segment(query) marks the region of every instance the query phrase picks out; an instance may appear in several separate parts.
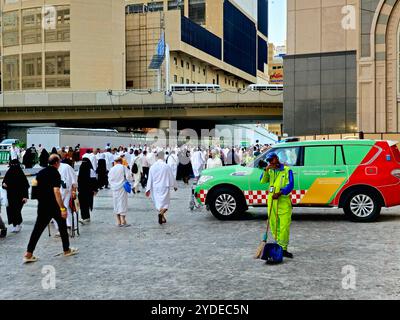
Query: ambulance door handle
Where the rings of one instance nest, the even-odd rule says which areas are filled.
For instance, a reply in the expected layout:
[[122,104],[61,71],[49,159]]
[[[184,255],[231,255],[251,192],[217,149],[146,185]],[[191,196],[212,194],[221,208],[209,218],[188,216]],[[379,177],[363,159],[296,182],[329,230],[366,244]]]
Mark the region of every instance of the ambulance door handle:
[[345,171],[343,170],[335,170],[334,173],[338,174],[345,173]]

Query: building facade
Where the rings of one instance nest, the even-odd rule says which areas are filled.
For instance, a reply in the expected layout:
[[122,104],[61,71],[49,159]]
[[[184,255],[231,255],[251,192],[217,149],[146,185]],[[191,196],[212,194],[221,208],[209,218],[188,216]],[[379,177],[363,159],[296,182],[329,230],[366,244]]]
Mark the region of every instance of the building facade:
[[[246,88],[248,84],[268,81],[268,0],[180,0],[149,1],[131,0],[126,2],[127,88],[138,89],[144,89],[165,88],[166,83],[173,84],[218,84],[223,88],[235,90]],[[170,52],[169,56],[170,66],[167,71],[163,64],[161,72],[149,68],[156,51],[157,44],[162,34],[165,34],[165,40],[169,47]]]
[[1,23],[2,27],[0,48],[2,57],[1,70],[1,91],[37,91],[41,90],[70,91],[91,91],[113,89],[125,89],[125,23],[124,0],[13,0],[1,0]]
[[288,55],[284,61],[285,71],[284,125],[286,132],[292,135],[347,133],[361,131],[368,134],[396,134],[400,132],[400,113],[399,109],[400,93],[399,61],[400,57],[400,0],[339,0],[331,1],[309,0],[288,0]]
[[286,48],[285,46],[275,47],[274,43],[269,43],[268,48],[269,46],[268,59],[268,67],[269,83],[282,85],[283,83],[284,74],[283,57],[285,56],[286,52]]
[[[357,121],[357,55],[359,39],[358,15],[358,0],[334,0],[330,1],[312,0],[288,0],[287,5],[287,54],[284,59],[285,76],[284,81],[284,132],[293,135],[323,134],[330,133],[353,132],[358,130]],[[343,24],[346,17],[343,12],[354,9],[353,26],[348,26]]]

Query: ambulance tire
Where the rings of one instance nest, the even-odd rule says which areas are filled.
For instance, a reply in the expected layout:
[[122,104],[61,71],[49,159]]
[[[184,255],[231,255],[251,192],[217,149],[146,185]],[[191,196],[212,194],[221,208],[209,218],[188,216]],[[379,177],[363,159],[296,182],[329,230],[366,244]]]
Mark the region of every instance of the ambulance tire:
[[222,220],[230,220],[234,219],[238,217],[246,211],[246,207],[244,202],[244,198],[243,194],[241,195],[237,191],[232,188],[226,187],[221,187],[214,190],[209,196],[208,202],[209,208],[211,212],[217,219]]
[[364,190],[360,189],[353,191],[348,195],[343,208],[345,214],[351,221],[356,222],[374,222],[379,218],[382,206],[380,197],[375,191],[369,190]]

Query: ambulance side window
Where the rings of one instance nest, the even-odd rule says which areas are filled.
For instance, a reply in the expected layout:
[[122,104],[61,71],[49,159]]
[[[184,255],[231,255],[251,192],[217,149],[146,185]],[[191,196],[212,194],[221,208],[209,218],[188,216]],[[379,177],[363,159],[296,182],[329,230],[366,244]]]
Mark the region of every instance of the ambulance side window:
[[298,166],[299,164],[299,160],[300,148],[298,147],[293,147],[289,148],[278,148],[273,151],[278,155],[280,162],[291,167]]

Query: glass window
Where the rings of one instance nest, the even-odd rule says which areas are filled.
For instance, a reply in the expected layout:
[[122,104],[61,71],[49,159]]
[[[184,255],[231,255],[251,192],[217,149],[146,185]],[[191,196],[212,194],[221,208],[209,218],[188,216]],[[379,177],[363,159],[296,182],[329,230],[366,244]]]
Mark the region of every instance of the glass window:
[[36,53],[34,54],[26,54],[22,55],[22,89],[33,89],[42,88],[42,53]]
[[205,20],[206,14],[205,16],[206,10],[205,0],[189,0],[189,19],[196,23],[200,25],[205,25],[206,21]]
[[333,166],[335,163],[335,146],[320,146],[316,147],[305,147],[304,165],[307,166]]
[[[50,27],[45,30],[45,40],[48,44],[48,42],[66,42],[70,41],[70,10],[69,6],[56,6],[56,22],[55,27]],[[43,18],[46,19],[46,16]],[[52,13],[48,13],[49,15]]]
[[46,55],[46,62],[45,66],[46,76],[45,82],[46,84],[46,88],[56,88],[63,87],[61,88],[70,87],[70,52],[47,52]]
[[164,5],[162,1],[158,2],[149,2],[147,5],[149,13],[150,12],[152,12],[163,11],[164,7]]
[[285,148],[274,148],[269,150],[254,160],[254,163],[250,163],[247,167],[258,167],[259,164],[262,159],[265,163],[266,161],[267,155],[272,152],[276,153],[278,155],[280,162],[291,167],[299,166],[298,165],[299,156],[300,152],[300,148],[298,147],[289,147]]
[[177,83],[178,79],[177,75],[174,75],[174,82]]
[[22,44],[31,44],[42,43],[42,17],[41,8],[35,8],[29,9],[22,10]]
[[3,14],[3,45],[6,46],[12,46],[19,45],[19,16],[18,11],[10,11],[12,12],[7,12]]
[[184,13],[184,0],[169,0],[168,3],[168,10],[174,10],[179,9],[181,10],[181,14],[183,17]]
[[141,13],[145,12],[144,11],[144,5],[143,3],[141,4],[132,4],[127,6],[126,9],[126,14]]
[[12,91],[19,90],[20,88],[20,84],[19,61],[19,55],[14,55],[10,56],[5,56],[3,62],[3,80],[4,90],[7,91]]

